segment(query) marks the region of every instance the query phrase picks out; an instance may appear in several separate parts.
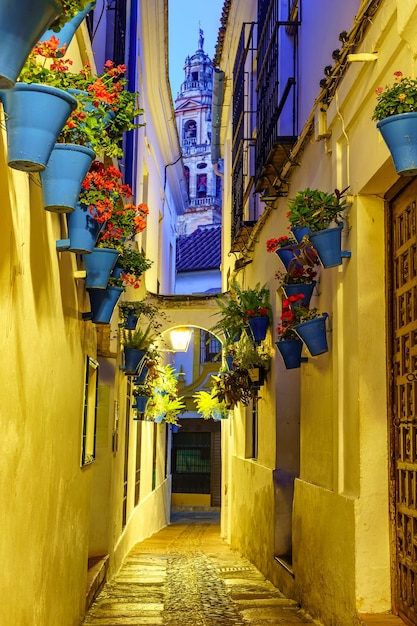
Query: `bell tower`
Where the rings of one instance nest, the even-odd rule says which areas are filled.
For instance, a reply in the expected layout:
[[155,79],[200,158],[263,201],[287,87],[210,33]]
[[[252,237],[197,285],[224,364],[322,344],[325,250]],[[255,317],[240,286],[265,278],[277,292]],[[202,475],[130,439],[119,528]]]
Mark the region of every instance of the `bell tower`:
[[221,223],[221,178],[215,174],[211,161],[211,114],[213,79],[213,68],[211,59],[204,51],[204,32],[199,30],[198,48],[192,56],[187,56],[184,67],[185,77],[175,102],[175,113],[182,151],[190,202],[183,216],[178,218],[178,232],[180,236],[188,235],[201,226]]

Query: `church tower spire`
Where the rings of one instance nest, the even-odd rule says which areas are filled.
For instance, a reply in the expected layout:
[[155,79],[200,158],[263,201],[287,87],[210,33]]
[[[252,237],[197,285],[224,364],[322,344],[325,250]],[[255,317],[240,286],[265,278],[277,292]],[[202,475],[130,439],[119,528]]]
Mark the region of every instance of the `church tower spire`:
[[182,151],[190,200],[190,204],[183,215],[179,220],[179,235],[188,235],[200,226],[221,223],[221,179],[215,174],[211,160],[211,116],[213,77],[213,66],[211,60],[204,50],[204,33],[200,26],[199,31],[198,48],[192,56],[186,56],[184,70],[185,76],[178,95],[175,101],[175,113]]

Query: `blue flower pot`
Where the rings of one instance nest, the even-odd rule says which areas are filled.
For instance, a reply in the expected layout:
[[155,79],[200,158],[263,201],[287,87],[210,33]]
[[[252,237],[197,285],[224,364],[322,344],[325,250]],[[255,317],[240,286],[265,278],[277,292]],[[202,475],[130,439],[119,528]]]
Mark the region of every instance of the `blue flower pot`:
[[148,372],[148,368],[144,364],[145,359],[139,366],[138,370],[134,378],[133,379],[133,383],[136,385],[142,384],[146,378]]
[[308,307],[311,299],[315,284],[316,284],[314,280],[312,283],[290,284],[286,284],[282,286],[283,291],[284,291],[287,298],[294,295],[300,294],[304,295],[303,300],[291,304],[291,307],[302,305]]
[[301,363],[301,355],[303,344],[302,340],[296,339],[289,339],[289,340],[276,341],[276,346],[282,357],[285,365],[286,369],[295,369],[300,367]]
[[96,324],[106,324],[110,323],[113,312],[119,298],[123,291],[124,290],[120,287],[111,286],[106,289],[88,289],[90,299],[92,322]]
[[92,252],[83,256],[87,274],[85,284],[86,288],[102,289],[106,289],[110,275],[119,255],[119,251],[111,248],[94,248]]
[[306,227],[292,227],[291,230],[297,242],[300,243],[303,238],[305,235],[309,235],[311,232],[310,228]]
[[8,0],[0,3],[0,89],[9,89],[13,87],[30,52],[43,33],[62,12],[62,8],[56,0]]
[[112,278],[120,279],[121,278],[122,270],[123,272],[122,267],[118,266],[117,261],[116,264],[111,273]]
[[132,406],[132,408],[136,409],[139,413],[144,413],[146,409],[147,404],[149,400],[149,396],[135,396],[135,402]]
[[67,213],[74,211],[78,202],[79,196],[83,182],[92,162],[95,157],[94,151],[81,145],[73,144],[57,143],[54,148],[49,159],[45,170],[40,173],[43,195],[45,209],[52,212]]
[[233,368],[233,363],[234,359],[233,356],[228,355],[224,357],[226,358],[225,359],[229,370],[232,370]]
[[328,316],[325,312],[322,317],[317,318],[303,322],[295,326],[294,329],[300,338],[304,343],[312,356],[316,356],[328,351],[326,332],[326,320]]
[[128,330],[135,330],[137,325],[138,320],[138,316],[134,310],[131,310],[128,314],[124,323],[124,328]]
[[35,83],[17,83],[13,89],[0,92],[0,98],[4,106],[6,121],[8,156],[8,165],[14,169],[26,171],[41,171],[45,169],[58,137],[70,114],[76,107],[77,103],[76,99],[65,91],[57,88]]
[[124,347],[125,375],[134,375],[140,363],[144,357],[146,353],[142,350],[132,348]]
[[379,121],[377,125],[390,152],[397,173],[406,176],[412,176],[417,174],[417,112],[410,112],[391,116]]
[[298,268],[303,266],[298,263],[294,261],[295,257],[299,256],[300,252],[299,250],[295,250],[292,246],[285,247],[279,248],[276,251],[277,256],[279,257],[285,268],[287,272],[291,264],[296,264],[292,266]]
[[260,316],[258,317],[248,318],[247,322],[250,328],[254,341],[257,342],[263,341],[265,339],[267,330],[269,325],[269,316]]
[[318,255],[320,261],[324,268],[333,267],[342,264],[341,237],[341,233],[343,228],[343,224],[341,221],[337,227],[328,228],[321,231],[315,232],[310,235],[310,240]]
[[104,224],[99,222],[92,217],[88,206],[77,202],[74,211],[66,215],[68,231],[68,237],[70,242],[69,251],[75,253],[88,254],[92,252],[94,248],[100,232]]
[[[45,31],[40,40],[42,42],[48,41],[53,36],[59,39],[59,48],[66,44],[66,51],[70,43],[74,36],[76,31],[89,12],[95,5],[95,1],[88,4],[82,11],[80,11],[57,32],[50,30]],[[57,54],[58,58],[64,56],[61,54]]]

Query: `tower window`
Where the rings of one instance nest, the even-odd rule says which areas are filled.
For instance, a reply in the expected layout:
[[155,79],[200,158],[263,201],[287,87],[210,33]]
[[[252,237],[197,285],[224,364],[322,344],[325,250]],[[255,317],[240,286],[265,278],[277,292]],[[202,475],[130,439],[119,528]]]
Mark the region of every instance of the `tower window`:
[[198,81],[199,79],[199,73],[197,72],[192,72],[192,81]]
[[196,138],[197,130],[197,126],[195,120],[189,120],[185,123],[184,128],[184,139],[191,139]]
[[200,198],[205,198],[207,195],[207,175],[205,174],[201,174],[197,175],[197,197]]

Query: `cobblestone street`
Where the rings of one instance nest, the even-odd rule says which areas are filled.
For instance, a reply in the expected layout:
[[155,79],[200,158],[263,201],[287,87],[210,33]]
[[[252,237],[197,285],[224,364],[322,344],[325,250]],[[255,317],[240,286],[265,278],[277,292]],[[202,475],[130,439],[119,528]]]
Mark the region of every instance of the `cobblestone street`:
[[187,515],[179,513],[173,514],[171,525],[144,541],[136,545],[129,554],[117,576],[106,584],[89,611],[84,622],[84,626],[131,626],[135,625],[170,626],[252,626],[317,624],[299,609],[293,601],[287,599],[247,560],[229,548],[219,535],[218,515],[202,512]]

